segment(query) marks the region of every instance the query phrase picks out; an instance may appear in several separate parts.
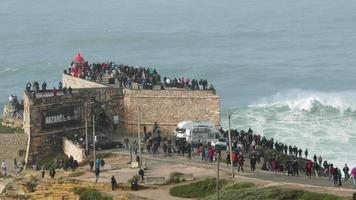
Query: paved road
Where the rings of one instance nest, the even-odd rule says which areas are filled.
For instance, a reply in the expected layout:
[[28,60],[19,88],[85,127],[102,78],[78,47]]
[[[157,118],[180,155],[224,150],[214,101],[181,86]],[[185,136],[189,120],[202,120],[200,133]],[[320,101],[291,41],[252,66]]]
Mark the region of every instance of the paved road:
[[[262,170],[257,170],[254,172],[250,172],[249,166],[245,166],[247,170],[243,173],[237,173],[236,169],[236,180],[249,180],[255,183],[265,182],[264,185],[269,186],[285,186],[289,188],[296,189],[301,189],[310,191],[331,193],[332,194],[338,194],[342,196],[350,196],[354,192],[356,192],[356,188],[353,188],[351,179],[346,182],[342,181],[343,185],[341,187],[337,186],[334,186],[333,181],[329,181],[327,177],[313,177],[310,179],[302,173],[298,176],[295,177],[287,176],[283,173],[279,173],[275,174],[274,173]],[[149,159],[153,159],[157,161],[174,163],[181,164],[189,164],[193,166],[204,167],[204,168],[215,169],[217,165],[214,163],[208,163],[201,161],[200,157],[196,155],[190,161],[185,157],[176,155],[168,156],[161,154],[155,157],[144,152],[143,157],[143,161]],[[227,167],[225,163],[221,163],[220,167],[222,178],[227,178],[231,177],[231,168]],[[124,150],[117,150],[112,153],[116,154],[120,154],[129,155],[129,152]],[[247,159],[245,163],[250,162]]]

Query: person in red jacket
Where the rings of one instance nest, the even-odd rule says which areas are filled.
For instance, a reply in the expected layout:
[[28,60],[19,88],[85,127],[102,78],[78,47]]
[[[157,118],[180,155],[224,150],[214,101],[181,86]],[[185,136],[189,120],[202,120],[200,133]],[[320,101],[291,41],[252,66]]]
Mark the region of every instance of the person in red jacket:
[[53,96],[57,96],[57,90],[54,86],[52,92],[53,92]]
[[238,156],[236,152],[233,152],[232,155],[232,159],[233,167],[237,167],[237,164]]
[[307,177],[308,175],[311,180],[311,173],[313,166],[313,164],[309,159],[306,164],[306,171]]

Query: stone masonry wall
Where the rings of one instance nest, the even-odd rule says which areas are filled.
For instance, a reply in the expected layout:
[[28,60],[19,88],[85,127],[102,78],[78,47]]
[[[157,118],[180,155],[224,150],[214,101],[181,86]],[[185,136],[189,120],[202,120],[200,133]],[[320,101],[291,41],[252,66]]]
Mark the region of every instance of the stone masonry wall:
[[64,136],[62,147],[63,151],[68,157],[71,156],[80,163],[84,161],[85,157],[85,149],[83,149],[76,145],[72,142],[66,138]]
[[[0,160],[12,159],[16,158],[19,161],[23,160],[25,156],[25,154],[27,147],[27,138],[28,140],[27,134],[1,134],[0,137]],[[24,155],[19,155],[20,151],[22,151]]]
[[124,90],[124,125],[128,132],[137,132],[137,106],[141,108],[140,119],[141,131],[144,125],[150,130],[153,126],[154,122],[158,122],[163,133],[172,133],[178,123],[185,120],[204,120],[211,121],[216,126],[220,126],[220,97],[216,95],[211,91],[197,91],[174,89],[169,89],[165,90]]
[[[85,128],[85,115],[88,115],[88,129],[92,126],[91,114],[95,111],[91,106],[91,102],[96,102],[97,106],[102,109],[107,117],[109,125],[106,128],[110,131],[113,127],[113,116],[118,116],[122,119],[123,111],[123,106],[119,106],[123,104],[122,91],[115,88],[84,88],[86,89],[73,90],[73,94],[53,96],[49,94],[42,96],[39,95],[35,98],[25,92],[24,99],[24,131],[31,136],[27,159],[31,161],[29,162],[39,160],[36,158],[47,155],[61,148],[62,142],[62,137],[67,136],[71,136],[76,133],[83,133]],[[46,125],[43,119],[42,113],[51,113],[53,110],[61,112],[64,110],[68,110],[68,108],[79,109],[80,115],[80,119],[76,122],[58,126],[52,125]]]

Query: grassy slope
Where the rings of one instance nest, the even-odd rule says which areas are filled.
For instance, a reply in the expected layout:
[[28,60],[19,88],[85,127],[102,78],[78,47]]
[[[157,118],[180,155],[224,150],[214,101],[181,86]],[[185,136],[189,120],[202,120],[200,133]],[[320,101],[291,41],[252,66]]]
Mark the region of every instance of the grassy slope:
[[[323,200],[340,200],[345,199],[331,195],[315,193],[298,190],[293,190],[282,188],[273,187],[261,188],[257,188],[254,184],[245,182],[234,184],[226,180],[222,182],[222,186],[220,190],[220,200],[231,200],[235,199],[244,200],[253,200],[257,199],[272,200],[316,200],[314,199]],[[174,196],[186,198],[200,198],[203,200],[216,200],[216,183],[215,179],[206,179],[204,180],[185,185],[175,187],[170,190],[170,194]]]
[[0,119],[0,134],[12,134],[19,133],[23,133],[23,131],[21,129],[17,128],[3,127],[2,124],[3,119],[1,117]]

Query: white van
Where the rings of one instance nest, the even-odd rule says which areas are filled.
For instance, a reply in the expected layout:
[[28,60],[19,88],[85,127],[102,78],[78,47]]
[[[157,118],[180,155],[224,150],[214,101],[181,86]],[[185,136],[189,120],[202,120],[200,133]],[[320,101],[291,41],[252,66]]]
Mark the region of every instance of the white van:
[[200,143],[198,142],[205,144],[219,141],[220,135],[220,133],[215,127],[212,123],[205,121],[184,121],[179,123],[178,122],[175,132],[174,132],[177,139],[184,139],[189,142],[194,143]]

